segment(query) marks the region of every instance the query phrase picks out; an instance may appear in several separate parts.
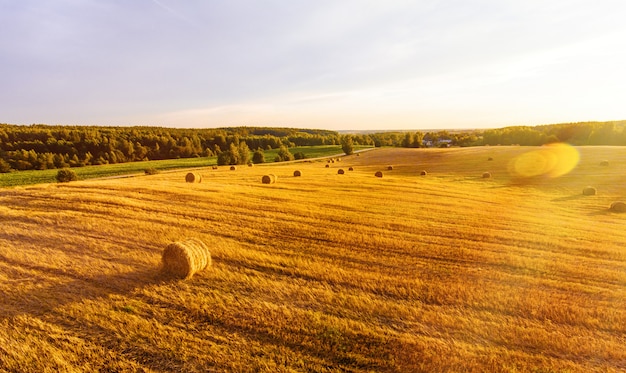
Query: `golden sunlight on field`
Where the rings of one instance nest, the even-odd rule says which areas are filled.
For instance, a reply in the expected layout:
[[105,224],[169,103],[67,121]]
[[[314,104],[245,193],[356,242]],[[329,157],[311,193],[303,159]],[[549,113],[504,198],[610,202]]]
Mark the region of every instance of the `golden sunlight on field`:
[[[201,176],[201,183],[186,183],[187,170],[125,179],[87,181],[0,190],[0,371],[18,372],[69,371],[161,371],[190,372],[221,371],[478,372],[618,372],[626,369],[626,216],[607,209],[613,201],[626,200],[626,149],[603,147],[563,148],[485,147],[452,149],[379,149],[341,158],[340,162],[317,161],[249,167],[192,170]],[[186,280],[171,279],[158,272],[162,253],[169,244],[191,237],[206,243],[213,264]],[[263,175],[275,174],[275,183],[262,183]],[[582,195],[588,185],[598,190],[596,195]]]

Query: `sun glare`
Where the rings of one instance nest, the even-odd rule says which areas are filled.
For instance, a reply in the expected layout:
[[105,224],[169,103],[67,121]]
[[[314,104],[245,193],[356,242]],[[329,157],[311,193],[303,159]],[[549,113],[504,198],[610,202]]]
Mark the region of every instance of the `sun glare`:
[[575,168],[579,160],[579,153],[573,146],[562,143],[556,143],[543,146],[536,150],[527,152],[513,159],[509,165],[509,171],[513,176],[520,177],[531,177],[544,176],[554,178],[564,175],[568,173]]

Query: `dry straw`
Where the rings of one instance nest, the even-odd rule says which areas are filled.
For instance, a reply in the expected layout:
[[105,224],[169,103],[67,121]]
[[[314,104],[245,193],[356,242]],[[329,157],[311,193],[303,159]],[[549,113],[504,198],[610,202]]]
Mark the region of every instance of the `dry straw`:
[[376,177],[382,178],[383,176],[383,175],[382,171],[377,171],[375,174]]
[[489,172],[485,172],[482,174],[482,178],[489,178],[491,177],[491,173]]
[[191,183],[200,183],[202,178],[200,174],[189,172],[191,173],[187,173],[185,178],[186,182]]
[[582,194],[588,196],[592,195],[596,195],[597,191],[596,188],[589,186],[588,186],[583,189]]
[[301,171],[297,170],[295,170],[293,174],[294,177],[300,177],[301,175]]
[[212,264],[211,255],[207,246],[201,241],[195,238],[191,238],[183,241],[174,242],[168,245],[163,252],[162,257],[162,271],[167,274],[177,277],[187,279],[191,278],[194,274],[205,269]]
[[610,210],[614,212],[622,213],[626,212],[626,203],[621,201],[614,201],[610,206]]
[[338,169],[338,174],[343,174],[346,172],[342,169]]
[[262,183],[265,184],[271,184],[275,183],[277,179],[276,175],[272,174],[267,174],[269,175],[264,175],[262,178]]

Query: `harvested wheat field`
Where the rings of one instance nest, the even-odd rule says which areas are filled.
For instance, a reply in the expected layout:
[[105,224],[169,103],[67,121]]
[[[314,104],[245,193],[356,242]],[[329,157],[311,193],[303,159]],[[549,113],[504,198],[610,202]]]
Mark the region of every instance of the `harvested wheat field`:
[[[204,173],[202,183],[186,183],[184,171],[118,180],[97,180],[0,190],[0,371],[19,372],[64,371],[226,372],[625,372],[626,366],[626,214],[608,210],[612,202],[626,200],[626,149],[610,147],[556,148],[486,147],[453,149],[377,149],[344,158],[356,171],[340,175],[323,167],[324,161],[297,164],[303,176],[292,178],[293,164],[260,165],[233,173],[226,168]],[[163,249],[190,236],[208,244],[212,265],[184,280],[165,277],[159,270]],[[258,182],[264,174],[273,173],[282,181],[269,185]],[[585,197],[580,191],[592,184],[599,194]],[[377,179],[373,174],[391,164],[394,170]],[[480,176],[488,169],[493,175],[487,180]],[[599,166],[607,158],[611,167]],[[427,179],[418,175],[427,168]]]

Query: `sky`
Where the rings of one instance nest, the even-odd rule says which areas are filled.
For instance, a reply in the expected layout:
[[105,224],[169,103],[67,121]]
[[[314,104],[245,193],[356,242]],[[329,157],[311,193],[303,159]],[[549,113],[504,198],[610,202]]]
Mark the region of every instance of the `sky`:
[[626,1],[620,0],[259,0],[0,0],[0,123],[86,125],[145,125],[192,128],[239,126],[270,126],[342,130],[490,128],[509,126],[626,119]]

